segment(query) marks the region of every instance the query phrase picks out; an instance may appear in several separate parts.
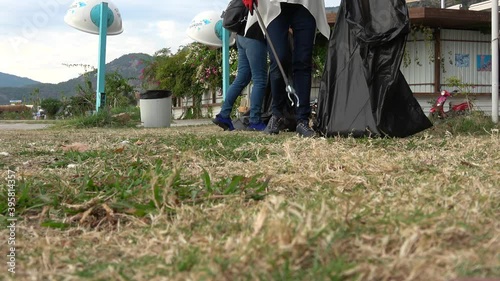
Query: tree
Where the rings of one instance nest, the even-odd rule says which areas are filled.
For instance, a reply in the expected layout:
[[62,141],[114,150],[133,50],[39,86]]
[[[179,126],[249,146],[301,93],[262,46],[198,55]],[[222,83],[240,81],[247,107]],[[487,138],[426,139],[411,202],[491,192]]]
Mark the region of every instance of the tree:
[[30,98],[29,101],[33,106],[33,110],[38,111],[38,106],[39,108],[41,99],[40,97],[40,92],[39,88],[35,88],[30,94]]
[[[68,64],[67,67],[74,67],[78,66],[84,68],[84,72],[82,75],[84,81],[76,86],[76,90],[77,94],[64,103],[69,113],[76,116],[84,114],[87,112],[95,110],[96,98],[96,90],[91,78],[97,76],[97,69],[94,67],[89,65],[73,64]],[[106,73],[105,78],[106,107],[122,107],[135,104],[136,100],[134,94],[134,88],[128,83],[130,79],[126,79],[116,71],[110,73]]]
[[134,88],[128,83],[128,79],[124,78],[122,75],[115,71],[111,73],[107,73],[105,77],[106,106],[113,108],[120,107],[125,107],[130,105],[135,104]]
[[41,101],[41,108],[44,109],[49,119],[50,118],[54,118],[54,117],[62,106],[62,102],[60,100],[53,98],[46,98]]
[[172,53],[171,54],[170,48],[164,48],[154,53],[152,60],[143,61],[145,66],[142,70],[142,74],[139,78],[141,81],[141,86],[143,90],[148,90],[155,89],[159,87],[159,83],[157,76],[157,72],[159,67],[166,59],[170,57]]
[[[171,90],[174,98],[191,98],[193,101],[192,113],[193,117],[201,117],[201,106],[202,98],[204,93],[210,93],[214,94],[221,89],[222,83],[222,50],[209,47],[199,43],[192,43],[180,49],[177,53],[173,55],[168,48],[160,50],[153,55],[153,60],[146,63],[141,76],[143,88],[146,89],[152,85],[159,88]],[[237,52],[235,48],[230,48],[230,80],[235,77],[237,66]]]
[[197,98],[202,96],[203,90],[196,81],[196,69],[197,65],[186,63],[186,58],[190,50],[184,48],[174,55],[170,53],[169,49],[163,49],[155,53],[152,61],[148,63],[143,72],[143,87],[147,89],[150,85],[154,85],[162,89],[167,89],[173,92],[173,98],[193,98],[194,104],[193,116],[201,115],[201,99]]
[[[70,114],[75,116],[82,115],[89,111],[95,110],[96,98],[96,91],[94,88],[90,77],[94,76],[98,73],[96,68],[90,65],[76,64],[69,64],[65,66],[74,67],[78,66],[84,68],[84,72],[82,76],[84,80],[82,84],[78,84],[76,87],[76,95],[70,98],[68,106],[68,110]],[[87,70],[90,69],[90,71]]]

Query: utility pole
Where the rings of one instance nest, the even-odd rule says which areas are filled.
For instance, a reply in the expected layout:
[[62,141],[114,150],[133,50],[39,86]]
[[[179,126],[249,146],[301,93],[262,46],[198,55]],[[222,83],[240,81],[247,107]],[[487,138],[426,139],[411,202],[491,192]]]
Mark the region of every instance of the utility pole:
[[492,40],[491,44],[492,52],[492,98],[492,121],[497,124],[499,115],[498,110],[498,106],[499,90],[498,86],[499,76],[499,55],[498,32],[499,29],[498,24],[498,4],[497,0],[492,0],[491,16],[492,17],[491,22],[492,26],[491,30]]

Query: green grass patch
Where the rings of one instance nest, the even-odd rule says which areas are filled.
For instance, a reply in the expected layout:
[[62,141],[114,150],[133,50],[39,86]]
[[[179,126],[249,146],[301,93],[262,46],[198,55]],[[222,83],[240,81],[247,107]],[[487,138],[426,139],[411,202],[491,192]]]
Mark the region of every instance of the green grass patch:
[[485,115],[482,111],[472,111],[468,114],[455,116],[450,118],[433,120],[434,127],[430,129],[431,134],[440,135],[445,135],[447,131],[452,134],[461,134],[484,135],[492,134],[494,129],[498,132],[500,128],[500,123],[494,124],[490,116]]
[[79,129],[86,128],[120,128],[135,127],[140,124],[140,112],[138,108],[134,107],[126,108],[102,109],[95,113],[91,113],[81,116],[76,116],[57,123],[55,128],[75,128]]
[[[158,280],[438,280],[444,276],[465,276],[488,277],[498,276],[498,219],[500,206],[498,133],[474,122],[459,130],[442,123],[425,132],[405,139],[333,138],[303,139],[290,132],[271,136],[253,132],[223,132],[215,125],[156,129],[117,127],[95,128],[55,127],[46,131],[6,132],[1,137],[8,156],[0,156],[0,166],[16,170],[15,194],[18,237],[30,250],[23,250],[18,263],[45,270],[26,272],[26,279]],[[0,223],[4,226],[8,223],[8,190],[3,188],[0,192]],[[64,151],[73,143],[82,143],[84,151]],[[8,238],[8,229],[3,227],[0,234]]]

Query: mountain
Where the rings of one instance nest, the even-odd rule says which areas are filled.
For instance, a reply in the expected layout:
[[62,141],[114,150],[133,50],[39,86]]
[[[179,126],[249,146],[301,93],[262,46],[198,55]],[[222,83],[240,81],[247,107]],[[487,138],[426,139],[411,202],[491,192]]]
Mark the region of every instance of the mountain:
[[325,7],[326,11],[326,13],[337,13],[340,7],[341,6],[336,6],[338,7]]
[[21,77],[5,73],[0,72],[0,87],[23,87],[25,86],[32,85],[40,83],[40,82],[23,77]]
[[[28,83],[22,86],[0,86],[0,104],[8,104],[10,100],[28,100],[30,95],[35,89],[39,89],[39,94],[41,98],[60,98],[62,94],[67,97],[75,96],[76,92],[76,88],[78,84],[82,84],[85,80],[83,75],[58,84],[42,83],[31,80],[34,83]],[[144,61],[148,61],[152,60],[152,56],[142,53],[134,53],[130,54],[124,55],[106,64],[106,72],[108,73],[117,72],[125,78],[128,79],[130,84],[135,87],[140,85],[139,77],[144,67]],[[95,89],[96,82],[96,78],[93,74],[92,81]],[[21,79],[27,79],[8,74],[5,74],[11,77]],[[0,81],[3,81],[3,76],[0,76]]]

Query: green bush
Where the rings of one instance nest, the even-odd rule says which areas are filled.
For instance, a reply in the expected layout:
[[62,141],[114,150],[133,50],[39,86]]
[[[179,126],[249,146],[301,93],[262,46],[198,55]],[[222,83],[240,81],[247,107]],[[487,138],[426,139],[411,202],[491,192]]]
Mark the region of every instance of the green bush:
[[104,127],[108,128],[125,127],[134,127],[138,125],[140,121],[140,113],[138,107],[125,107],[123,108],[107,109],[103,109],[96,113],[89,113],[86,115],[77,116],[71,119],[68,119],[61,123],[61,126],[65,127],[86,128]]
[[125,113],[129,115],[130,117],[130,121],[136,122],[140,122],[140,108],[136,106],[129,106],[125,107],[111,108],[111,114],[114,115]]
[[3,120],[28,120],[33,119],[33,116],[31,111],[27,110],[26,111],[16,112],[4,112],[0,113],[0,119]]
[[50,118],[54,118],[54,117],[57,113],[63,104],[62,103],[60,100],[53,98],[46,98],[41,101],[41,106],[45,111],[49,119]]

